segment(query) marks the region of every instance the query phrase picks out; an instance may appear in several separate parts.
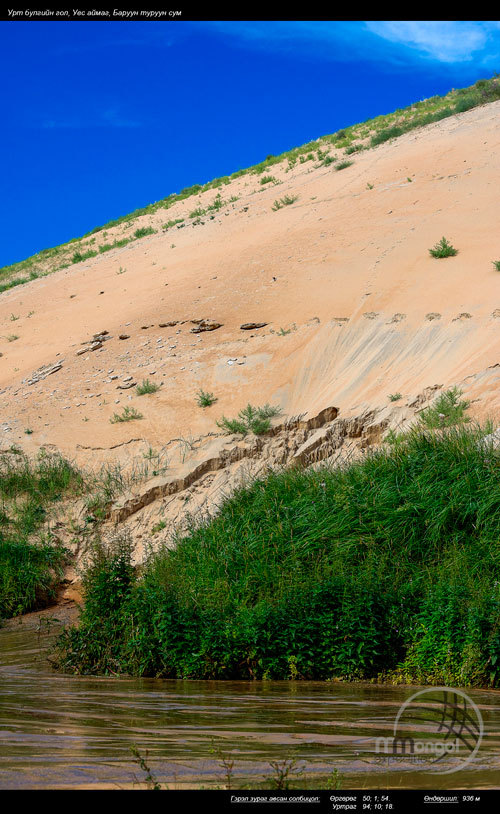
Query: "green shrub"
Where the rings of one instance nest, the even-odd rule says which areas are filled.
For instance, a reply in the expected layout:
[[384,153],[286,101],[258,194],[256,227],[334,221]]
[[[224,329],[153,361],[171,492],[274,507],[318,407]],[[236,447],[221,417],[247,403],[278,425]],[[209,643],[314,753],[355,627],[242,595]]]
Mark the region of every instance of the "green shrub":
[[394,402],[399,400],[402,398],[402,394],[398,392],[394,394],[390,394],[388,397],[391,402]]
[[103,244],[99,246],[99,252],[104,253],[111,250],[115,248],[120,248],[126,245],[130,242],[130,238],[123,238],[125,239],[116,240],[111,244]]
[[339,171],[353,165],[354,162],[350,161],[342,161],[335,166],[335,171]]
[[162,229],[167,230],[180,223],[184,222],[184,218],[178,218],[173,220],[169,220],[167,223],[163,224]]
[[272,211],[276,211],[281,208],[292,204],[298,199],[299,195],[291,196],[287,195],[280,199],[275,201],[272,207]]
[[454,256],[458,254],[458,250],[453,247],[447,240],[444,236],[433,248],[429,250],[430,255],[435,258],[445,258],[450,256]]
[[208,205],[207,210],[208,211],[218,211],[224,206],[226,202],[222,199],[220,193],[218,193],[218,194],[215,198],[212,204]]
[[68,493],[79,493],[84,481],[72,465],[59,456],[40,453],[37,459],[30,461],[19,449],[11,448],[10,452],[0,454],[0,618],[13,616],[43,607],[54,599],[56,588],[69,552],[42,530],[49,517],[50,506]]
[[213,393],[207,392],[200,388],[197,394],[197,403],[199,407],[205,408],[210,406],[218,400]]
[[160,389],[159,385],[147,379],[144,379],[141,384],[136,387],[136,391],[137,395],[151,394],[156,392]]
[[121,414],[114,413],[110,419],[110,423],[119,423],[126,422],[137,419],[142,419],[143,415],[138,412],[134,407],[125,406]]
[[155,229],[151,227],[142,227],[144,228],[139,228],[135,230],[134,235],[133,235],[135,239],[139,239],[146,236],[156,233]]
[[439,396],[431,406],[421,411],[419,418],[420,424],[429,429],[437,429],[443,427],[448,427],[463,422],[469,422],[469,417],[464,413],[470,405],[469,401],[459,399],[463,392],[456,387],[453,387]]
[[494,266],[497,271],[500,271],[500,260],[496,260],[498,261],[492,261]]
[[456,102],[455,108],[455,112],[458,113],[464,112],[477,106],[479,102],[479,95],[474,93],[470,93],[465,95]]
[[83,261],[90,258],[97,256],[97,251],[93,250],[89,250],[83,253],[78,251],[73,254],[72,259],[72,263],[75,264]]
[[120,671],[120,652],[122,648],[121,639],[126,634],[127,622],[122,613],[130,599],[135,580],[134,570],[131,563],[132,546],[129,534],[124,532],[119,537],[115,536],[106,545],[99,540],[94,540],[88,556],[82,584],[85,598],[85,605],[80,618],[80,625],[87,630],[87,637],[85,642],[74,627],[62,633],[61,642],[78,662],[80,671],[89,673],[100,672],[106,674]]
[[268,176],[263,176],[260,180],[260,185],[264,185],[268,183],[275,183],[277,182],[275,177],[271,175],[266,175]]
[[262,407],[254,407],[250,403],[239,412],[237,419],[227,419],[224,415],[221,420],[216,422],[218,427],[228,434],[239,433],[245,435],[249,432],[259,435],[267,433],[271,427],[270,419],[280,413],[282,409],[267,404]]
[[370,142],[371,146],[376,146],[399,136],[403,134],[404,131],[403,128],[396,126],[386,128],[371,136]]

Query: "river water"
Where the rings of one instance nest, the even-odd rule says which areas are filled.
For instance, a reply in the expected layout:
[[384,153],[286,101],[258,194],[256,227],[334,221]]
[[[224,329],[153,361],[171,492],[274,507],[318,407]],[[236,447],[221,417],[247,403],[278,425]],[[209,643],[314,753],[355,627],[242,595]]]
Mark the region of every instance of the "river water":
[[68,676],[54,672],[45,658],[53,636],[43,617],[33,617],[30,624],[12,622],[0,630],[0,789],[91,788],[145,788],[145,775],[130,752],[135,745],[161,785],[172,789],[195,788],[273,788],[271,778],[286,766],[282,761],[295,760],[291,768],[292,788],[334,788],[333,769],[342,775],[342,788],[390,788],[469,789],[500,788],[500,693],[496,691],[466,691],[481,711],[485,733],[475,759],[459,771],[443,775],[411,764],[405,759],[394,760],[375,753],[375,738],[390,735],[399,708],[419,688],[355,683],[305,682],[223,682]]

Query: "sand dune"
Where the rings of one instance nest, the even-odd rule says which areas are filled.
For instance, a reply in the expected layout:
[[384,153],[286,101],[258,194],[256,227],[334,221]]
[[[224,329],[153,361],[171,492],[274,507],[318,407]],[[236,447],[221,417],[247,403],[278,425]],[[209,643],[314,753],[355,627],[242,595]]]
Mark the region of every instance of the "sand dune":
[[[498,219],[498,181],[500,174],[500,104],[498,100],[355,155],[353,165],[340,172],[308,162],[286,172],[283,164],[272,167],[279,184],[260,185],[258,176],[245,175],[223,189],[224,198],[237,195],[239,199],[195,226],[187,216],[195,206],[205,206],[214,199],[213,191],[174,205],[168,217],[186,217],[184,227],[160,231],[165,212],[145,216],[138,224],[158,228],[160,232],[3,293],[0,297],[0,390],[1,408],[0,441],[3,450],[15,443],[31,453],[42,445],[59,450],[87,466],[106,460],[128,461],[148,444],[157,449],[177,438],[188,439],[219,432],[215,419],[235,415],[246,403],[280,405],[285,415],[314,414],[333,404],[341,417],[387,407],[389,393],[400,392],[403,414],[414,395],[433,385],[460,385],[472,402],[470,414],[483,418],[500,414],[500,275],[491,262],[500,258]],[[444,235],[459,251],[455,257],[433,260],[428,251]],[[117,386],[146,379],[162,385],[157,393],[142,396]],[[143,413],[143,420],[112,424],[110,417],[127,405]],[[63,366],[37,383],[27,384],[34,370],[60,361]],[[84,343],[103,330],[110,336],[98,349],[77,355]],[[192,333],[193,320],[214,319],[222,326],[211,332]],[[199,387],[214,393],[218,402],[202,410],[195,401]],[[288,195],[299,196],[293,204],[273,212],[273,200]],[[252,321],[267,323],[264,327],[244,332],[239,326]],[[121,236],[126,226],[109,230],[109,241]],[[158,327],[174,320],[178,325]]]

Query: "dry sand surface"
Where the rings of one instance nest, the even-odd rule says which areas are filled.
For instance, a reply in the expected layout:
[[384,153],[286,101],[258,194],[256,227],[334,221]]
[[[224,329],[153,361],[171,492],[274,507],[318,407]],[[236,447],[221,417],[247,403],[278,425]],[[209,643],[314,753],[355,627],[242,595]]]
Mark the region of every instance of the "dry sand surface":
[[[188,216],[195,207],[210,204],[216,192],[206,192],[139,220],[135,226],[154,226],[158,233],[3,293],[0,297],[0,444],[4,450],[14,443],[31,453],[41,447],[56,449],[87,467],[111,460],[129,461],[150,445],[158,450],[178,438],[190,439],[218,432],[216,418],[233,416],[248,403],[280,405],[285,415],[314,415],[327,406],[336,406],[340,417],[388,407],[388,394],[398,392],[404,397],[392,408],[404,411],[410,399],[431,385],[460,385],[472,404],[470,414],[482,418],[500,415],[500,275],[491,262],[499,259],[500,101],[444,120],[352,157],[353,165],[341,171],[307,162],[285,173],[286,162],[269,170],[280,183],[261,185],[259,175],[243,175],[221,190],[223,197],[238,196],[238,200],[196,226]],[[428,250],[444,235],[460,251],[456,257],[434,260]],[[137,396],[134,389],[117,389],[127,378],[138,383],[147,378],[162,386],[156,394]],[[127,405],[141,411],[143,419],[112,425],[110,417]],[[84,342],[103,330],[111,336],[99,349],[76,355]],[[61,368],[36,384],[26,382],[37,368],[60,361]],[[218,402],[203,410],[195,402],[198,388],[215,393]],[[192,333],[195,319],[212,319],[222,324],[216,331]],[[184,228],[160,231],[167,218],[186,217]],[[273,212],[274,199],[297,194],[297,202]],[[244,332],[239,325],[253,321],[268,323],[265,327]],[[123,235],[122,226],[109,231],[109,239]],[[176,319],[176,326],[158,327]]]

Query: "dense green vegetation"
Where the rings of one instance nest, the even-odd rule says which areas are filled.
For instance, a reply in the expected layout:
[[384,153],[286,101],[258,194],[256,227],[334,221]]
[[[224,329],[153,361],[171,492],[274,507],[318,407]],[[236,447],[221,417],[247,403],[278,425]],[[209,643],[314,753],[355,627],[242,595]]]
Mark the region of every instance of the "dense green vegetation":
[[[107,229],[122,225],[126,228],[140,217],[153,214],[161,209],[165,210],[190,197],[213,189],[218,190],[235,179],[245,175],[260,175],[275,165],[287,161],[287,172],[298,164],[317,159],[323,167],[335,163],[337,159],[327,153],[331,149],[344,150],[347,155],[384,143],[416,128],[421,127],[481,105],[500,99],[500,74],[495,74],[492,78],[479,80],[472,86],[461,89],[453,89],[444,96],[437,95],[402,109],[342,129],[301,146],[284,152],[277,156],[269,155],[261,163],[213,180],[202,185],[197,184],[172,194],[161,200],[110,221],[102,226],[98,226],[79,238],[75,238],[62,245],[44,250],[22,261],[0,268],[0,293],[14,286],[23,284],[44,274],[97,255],[97,251],[90,248],[97,234]],[[130,238],[125,237],[98,251],[106,251],[112,248],[117,248],[154,231],[151,225],[140,229]],[[214,202],[207,210],[218,210],[224,205],[238,199],[232,195],[228,202],[220,200],[220,191]],[[48,268],[44,265],[46,260],[54,260],[54,265]],[[264,184],[264,179],[272,177],[264,175],[260,183]],[[167,223],[179,222],[174,218]],[[342,169],[346,164],[335,168]],[[77,250],[71,255],[72,248]],[[26,271],[29,276],[22,276]]]
[[49,506],[66,495],[80,489],[82,485],[82,478],[69,463],[58,456],[48,455],[41,452],[35,462],[31,462],[15,447],[0,456],[0,619],[20,614],[44,606],[54,597],[56,585],[61,575],[67,552],[53,541],[46,527]]
[[380,678],[459,685],[500,685],[500,456],[482,441],[486,429],[465,423],[433,432],[419,426],[388,447],[341,468],[280,471],[235,492],[212,521],[192,526],[173,549],[164,548],[151,555],[139,573],[131,567],[129,540],[123,535],[107,548],[97,543],[84,578],[86,601],[78,628],[68,629],[59,640],[58,659],[61,668],[82,673],[116,673],[187,678],[328,679]]

